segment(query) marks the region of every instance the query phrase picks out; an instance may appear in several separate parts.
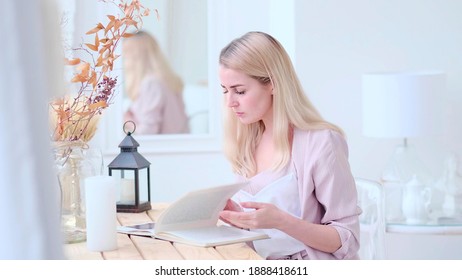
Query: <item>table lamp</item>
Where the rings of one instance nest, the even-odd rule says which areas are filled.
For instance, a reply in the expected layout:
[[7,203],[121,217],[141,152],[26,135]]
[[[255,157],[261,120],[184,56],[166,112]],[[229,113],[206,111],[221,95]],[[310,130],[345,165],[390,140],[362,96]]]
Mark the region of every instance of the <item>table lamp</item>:
[[[362,78],[362,110],[363,134],[368,137],[385,138],[403,138],[402,144],[397,146],[395,150],[382,173],[382,182],[386,188],[387,183],[402,186],[411,180],[414,175],[424,184],[429,184],[433,179],[423,163],[419,158],[413,146],[408,144],[408,138],[421,137],[433,134],[441,126],[439,123],[441,114],[442,96],[445,86],[445,74],[440,71],[421,71],[417,72],[381,72],[364,74]],[[400,213],[391,214],[390,219],[400,219]],[[395,197],[391,199],[400,201],[401,197]]]

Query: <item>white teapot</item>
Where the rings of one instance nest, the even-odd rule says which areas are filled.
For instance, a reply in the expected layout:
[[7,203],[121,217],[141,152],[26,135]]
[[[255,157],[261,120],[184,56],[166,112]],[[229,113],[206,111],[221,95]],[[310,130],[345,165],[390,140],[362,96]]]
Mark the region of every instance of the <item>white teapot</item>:
[[426,223],[428,219],[428,212],[427,207],[429,206],[431,195],[430,189],[420,182],[414,174],[412,179],[404,186],[403,193],[402,207],[403,213],[406,219],[406,223],[411,224],[419,224]]

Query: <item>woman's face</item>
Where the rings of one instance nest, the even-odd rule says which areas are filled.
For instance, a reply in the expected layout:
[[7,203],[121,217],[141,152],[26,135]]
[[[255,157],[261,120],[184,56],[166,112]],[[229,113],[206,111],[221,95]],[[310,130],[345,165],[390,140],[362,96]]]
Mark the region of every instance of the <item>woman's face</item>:
[[273,103],[272,87],[272,83],[263,84],[247,75],[237,71],[221,66],[220,65],[219,74],[221,82],[227,105],[235,114],[243,124],[249,124],[257,122],[261,120],[266,123],[272,123],[272,101]]

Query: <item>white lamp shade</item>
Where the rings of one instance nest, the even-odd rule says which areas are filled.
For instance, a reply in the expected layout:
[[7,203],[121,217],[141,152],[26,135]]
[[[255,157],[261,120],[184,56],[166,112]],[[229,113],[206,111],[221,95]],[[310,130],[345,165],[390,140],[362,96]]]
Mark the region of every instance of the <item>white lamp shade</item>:
[[389,72],[364,74],[362,80],[362,106],[363,134],[370,137],[399,138],[403,138],[420,136],[432,134],[440,125],[441,108],[445,84],[445,73],[438,71],[428,71],[424,72]]

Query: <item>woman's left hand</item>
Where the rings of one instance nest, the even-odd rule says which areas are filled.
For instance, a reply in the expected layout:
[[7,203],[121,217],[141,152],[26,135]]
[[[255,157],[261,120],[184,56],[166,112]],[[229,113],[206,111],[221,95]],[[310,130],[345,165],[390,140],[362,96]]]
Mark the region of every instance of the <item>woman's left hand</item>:
[[234,225],[241,228],[250,229],[261,229],[276,228],[280,228],[282,223],[284,222],[284,218],[287,213],[281,210],[274,205],[269,203],[251,202],[243,202],[239,204],[244,208],[251,208],[256,209],[253,211],[241,212],[225,210],[220,213],[220,217],[225,220],[230,221]]

